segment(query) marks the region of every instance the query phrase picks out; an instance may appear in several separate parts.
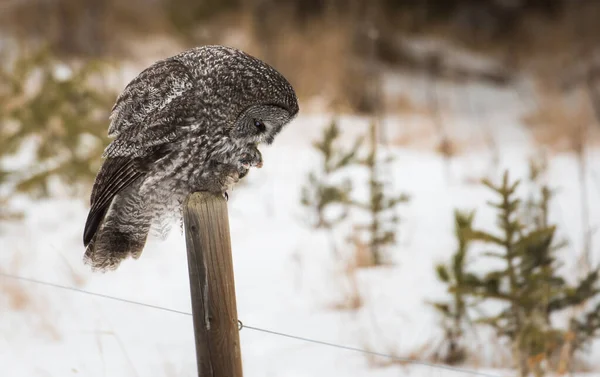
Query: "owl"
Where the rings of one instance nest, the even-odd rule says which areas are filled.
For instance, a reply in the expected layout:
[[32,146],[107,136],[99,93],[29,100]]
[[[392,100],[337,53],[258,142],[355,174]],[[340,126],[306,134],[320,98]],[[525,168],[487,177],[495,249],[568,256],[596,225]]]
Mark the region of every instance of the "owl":
[[183,202],[189,194],[198,191],[205,191],[227,195],[227,191],[249,172],[250,167],[262,167],[262,157],[257,147],[261,143],[271,144],[278,133],[297,115],[299,108],[295,91],[282,74],[264,62],[240,50],[222,46],[205,46],[191,49],[151,65],[130,82],[118,97],[111,113],[108,135],[113,139],[103,152],[104,159],[93,186],[90,201],[91,207],[84,227],[83,242],[86,249],[84,259],[93,269],[104,270],[116,268],[122,260],[128,257],[139,258],[150,230],[161,226],[170,219],[181,216]]

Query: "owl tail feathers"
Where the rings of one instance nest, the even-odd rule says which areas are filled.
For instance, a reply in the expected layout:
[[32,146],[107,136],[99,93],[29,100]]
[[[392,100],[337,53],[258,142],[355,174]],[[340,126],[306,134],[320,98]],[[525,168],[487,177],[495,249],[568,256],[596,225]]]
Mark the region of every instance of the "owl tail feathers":
[[130,256],[135,259],[139,258],[146,242],[148,231],[137,234],[128,233],[104,227],[91,241],[87,246],[84,256],[84,263],[91,266],[93,271],[100,271],[115,270],[123,260]]

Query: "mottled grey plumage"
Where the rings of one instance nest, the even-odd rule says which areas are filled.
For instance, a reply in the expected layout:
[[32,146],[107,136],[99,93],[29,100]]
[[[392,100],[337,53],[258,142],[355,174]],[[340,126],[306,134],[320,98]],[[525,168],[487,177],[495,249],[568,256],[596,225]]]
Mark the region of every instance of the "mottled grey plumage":
[[299,109],[294,89],[281,74],[263,62],[239,50],[221,46],[207,46],[192,49],[154,64],[142,72],[128,84],[115,103],[110,119],[109,136],[115,137],[104,152],[105,159],[94,184],[91,196],[91,208],[84,229],[85,261],[97,269],[115,268],[127,256],[139,257],[151,227],[161,224],[165,218],[180,215],[181,205],[188,194],[197,191],[223,193],[247,173],[250,166],[262,166],[261,154],[256,147],[261,142],[270,143],[286,124],[296,116]]

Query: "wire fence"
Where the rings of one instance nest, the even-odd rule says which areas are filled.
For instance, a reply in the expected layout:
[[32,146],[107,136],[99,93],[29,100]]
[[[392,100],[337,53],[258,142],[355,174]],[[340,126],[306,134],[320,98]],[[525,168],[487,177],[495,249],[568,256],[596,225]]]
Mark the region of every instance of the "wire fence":
[[[335,348],[385,358],[403,363],[433,368],[475,376],[486,377],[502,377],[499,375],[492,374],[438,363],[433,363],[412,358],[406,358],[379,352],[371,351],[358,348],[290,334],[244,324],[242,321],[238,320],[240,330],[246,329],[276,336],[288,338],[323,346]],[[115,301],[148,308],[177,314],[187,316],[192,316],[192,313],[188,312],[121,298],[54,283],[26,277],[0,272],[0,277],[49,287],[78,293]]]

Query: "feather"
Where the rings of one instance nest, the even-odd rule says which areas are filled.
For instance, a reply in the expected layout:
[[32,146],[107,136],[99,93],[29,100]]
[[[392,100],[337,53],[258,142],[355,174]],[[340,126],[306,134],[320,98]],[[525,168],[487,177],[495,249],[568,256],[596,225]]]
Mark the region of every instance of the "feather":
[[190,124],[190,119],[194,120],[193,116],[195,111],[202,105],[193,99],[193,93],[183,93],[178,97],[146,117],[141,123],[130,126],[116,137],[106,148],[102,157],[138,157],[148,155],[149,150],[174,142],[182,133],[185,133],[185,128],[195,126],[199,128],[206,127],[206,125],[199,122]]
[[176,59],[170,58],[156,63],[143,71],[133,80],[129,83],[117,99],[110,117],[111,121],[108,131],[108,136],[115,137],[134,128],[143,126],[147,117],[158,112],[175,99],[181,96],[193,87],[193,82],[186,67]]
[[140,159],[132,159],[121,157],[106,159],[99,172],[92,190],[91,201],[91,207],[85,224],[83,241],[85,246],[88,245],[96,233],[114,197],[122,190],[144,174],[144,171],[140,167]]
[[99,227],[115,196],[138,179],[146,175],[153,163],[159,160],[168,154],[171,150],[168,145],[163,145],[153,149],[147,157],[143,158],[117,157],[106,159],[103,164],[96,178],[92,191],[90,202],[91,207],[85,224],[83,240],[85,247],[91,242]]

